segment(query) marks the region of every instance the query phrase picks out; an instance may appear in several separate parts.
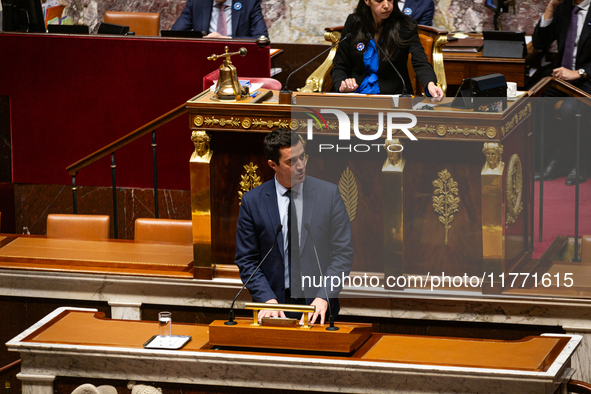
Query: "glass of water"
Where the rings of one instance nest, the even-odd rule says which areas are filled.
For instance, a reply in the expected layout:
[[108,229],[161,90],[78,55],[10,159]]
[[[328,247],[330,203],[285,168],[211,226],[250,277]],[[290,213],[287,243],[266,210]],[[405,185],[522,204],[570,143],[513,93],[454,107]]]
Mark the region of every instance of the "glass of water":
[[171,338],[171,312],[163,311],[164,312],[159,312],[158,316],[159,322],[159,335],[162,343],[168,343]]

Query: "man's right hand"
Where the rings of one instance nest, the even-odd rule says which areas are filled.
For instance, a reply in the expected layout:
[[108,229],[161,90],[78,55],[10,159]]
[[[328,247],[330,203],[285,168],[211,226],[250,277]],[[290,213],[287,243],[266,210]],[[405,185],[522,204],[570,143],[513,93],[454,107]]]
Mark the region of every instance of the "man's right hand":
[[[263,318],[268,317],[273,317],[277,318],[278,317],[283,318],[287,318],[286,317],[283,311],[279,311],[273,310],[274,311],[268,310],[260,310],[258,314],[258,322],[261,323]],[[272,299],[265,302],[267,303],[271,303],[278,304],[278,302],[276,299]]]

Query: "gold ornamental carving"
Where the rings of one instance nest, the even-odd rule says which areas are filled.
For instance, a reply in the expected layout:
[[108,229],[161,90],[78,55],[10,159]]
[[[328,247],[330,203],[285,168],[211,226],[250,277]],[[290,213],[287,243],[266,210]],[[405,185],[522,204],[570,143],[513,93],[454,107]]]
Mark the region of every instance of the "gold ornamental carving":
[[247,192],[262,184],[261,178],[257,173],[258,166],[251,162],[249,164],[242,166],[246,170],[246,174],[242,175],[241,174],[240,189],[238,192],[239,196],[239,205],[241,204],[241,200],[243,195]]
[[218,125],[222,127],[224,127],[227,125],[233,127],[239,127],[240,125],[240,119],[238,118],[231,117],[230,119],[211,117],[208,117],[204,118],[204,125],[209,127]]
[[191,139],[195,146],[195,151],[192,156],[191,160],[194,160],[198,162],[209,162],[212,154],[210,147],[211,137],[204,131],[192,131]]
[[445,136],[447,133],[447,128],[443,125],[439,125],[436,130],[437,135],[439,135],[441,137]]
[[[420,126],[415,126],[411,128],[408,129],[415,134],[425,133],[426,134],[435,134],[437,129],[437,127],[433,125],[424,125],[426,126],[418,127]],[[400,130],[396,130],[396,132],[401,132]]]
[[251,118],[244,118],[241,123],[242,127],[245,129],[247,129],[251,127],[252,123],[253,122],[249,119]]
[[386,151],[387,155],[387,159],[385,165],[384,163],[384,168],[399,168],[403,160],[402,155],[403,145],[399,138],[395,138],[391,140],[385,140],[384,147]]
[[495,138],[497,136],[497,132],[496,128],[492,127],[488,127],[486,131],[486,136],[491,139]]
[[458,183],[454,181],[447,169],[445,169],[438,173],[438,179],[434,180],[432,184],[435,187],[433,199],[433,207],[435,212],[440,215],[438,220],[445,226],[445,233],[444,244],[448,246],[448,232],[454,219],[454,215],[453,214],[458,212],[460,198],[458,197]]
[[501,129],[502,136],[504,136],[508,133],[531,114],[532,111],[531,102],[526,105],[516,114],[508,121],[506,123]]
[[358,192],[356,180],[354,175],[348,167],[342,174],[338,185],[340,193],[344,202],[351,222],[355,219],[358,202]]
[[511,158],[509,164],[506,179],[506,201],[507,205],[506,216],[506,222],[505,224],[506,228],[515,221],[523,209],[522,195],[523,193],[523,179],[521,162],[518,155],[514,154]]
[[501,175],[504,164],[502,161],[503,146],[499,143],[491,142],[485,142],[482,151],[486,158],[484,169],[485,172],[497,172],[501,171]]
[[266,127],[270,129],[274,127],[277,127],[286,128],[290,127],[290,122],[287,120],[282,120],[280,119],[276,121],[270,120],[257,119],[253,119],[252,122],[252,127],[257,128],[262,128]]
[[200,127],[202,126],[204,122],[204,118],[200,115],[198,115],[194,117],[193,122],[196,127]]
[[461,134],[465,136],[475,135],[476,136],[485,136],[486,132],[484,128],[480,128],[476,127],[472,128],[466,127],[462,128],[455,126],[457,127],[448,127],[447,132],[447,134],[455,136]]

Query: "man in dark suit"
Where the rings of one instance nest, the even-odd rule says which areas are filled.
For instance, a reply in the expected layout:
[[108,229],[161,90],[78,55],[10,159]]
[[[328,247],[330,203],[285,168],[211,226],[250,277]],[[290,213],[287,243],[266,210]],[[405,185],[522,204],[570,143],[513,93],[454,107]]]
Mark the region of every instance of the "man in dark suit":
[[[533,36],[533,46],[540,50],[547,50],[555,40],[558,44],[558,62],[552,72],[552,76],[565,81],[586,92],[591,94],[591,81],[589,77],[591,70],[591,16],[588,12],[591,0],[551,0],[535,29]],[[577,99],[567,97],[563,100],[560,111],[562,138],[558,141],[558,145],[551,161],[541,175],[544,180],[551,180],[567,175],[566,185],[573,185],[577,182],[574,168],[575,136],[576,125],[574,116],[578,112],[583,114],[589,111],[588,107],[584,106],[577,112]],[[586,180],[589,163],[588,158],[588,150],[590,146],[588,128],[584,126],[588,121],[588,117],[583,117],[582,125],[581,156],[583,158],[579,175],[579,183]],[[563,92],[551,88],[546,92],[545,97],[562,97],[566,96]]]
[[[254,301],[264,303],[311,304],[316,306],[316,312],[311,318],[312,324],[319,316],[320,324],[324,323],[328,305],[323,286],[318,286],[320,277],[314,248],[315,244],[323,274],[328,277],[327,290],[333,314],[339,314],[338,294],[341,286],[331,288],[332,278],[342,278],[350,273],[353,255],[350,220],[338,189],[336,185],[305,175],[305,152],[299,136],[288,129],[278,129],[265,136],[265,152],[269,165],[275,172],[275,178],[245,194],[242,199],[237,225],[235,261],[239,268],[243,283],[250,277],[265,254],[272,249],[272,251],[247,286]],[[267,311],[259,313],[259,319],[269,316],[285,317],[283,312]],[[273,249],[277,228],[281,223],[282,229],[278,236],[278,243]],[[316,277],[313,282],[302,277]]]
[[432,26],[435,9],[435,5],[433,0],[402,0],[398,2],[399,9],[406,15],[417,21],[418,24],[421,25]]
[[[187,0],[186,6],[177,20],[172,27],[172,30],[188,30],[203,31],[207,33],[206,37],[211,38],[221,38],[226,37],[251,39],[260,37],[262,35],[268,37],[268,33],[262,12],[261,5],[261,0]],[[220,16],[220,12],[224,12],[225,18]]]

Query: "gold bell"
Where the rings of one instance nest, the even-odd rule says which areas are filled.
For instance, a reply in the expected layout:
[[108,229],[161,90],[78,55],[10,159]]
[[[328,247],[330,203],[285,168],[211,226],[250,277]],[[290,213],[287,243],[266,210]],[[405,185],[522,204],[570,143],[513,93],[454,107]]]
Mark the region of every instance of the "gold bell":
[[241,86],[238,79],[236,67],[231,63],[230,57],[238,54],[244,57],[247,53],[247,49],[243,47],[239,51],[231,53],[228,52],[228,48],[226,45],[225,49],[225,53],[220,55],[212,55],[207,58],[209,60],[216,60],[220,57],[224,57],[223,64],[220,66],[218,80],[215,91],[214,99],[221,100],[239,100],[248,96],[249,92],[246,88]]

